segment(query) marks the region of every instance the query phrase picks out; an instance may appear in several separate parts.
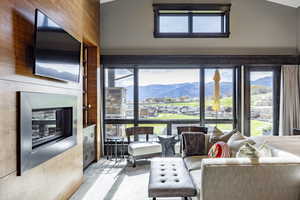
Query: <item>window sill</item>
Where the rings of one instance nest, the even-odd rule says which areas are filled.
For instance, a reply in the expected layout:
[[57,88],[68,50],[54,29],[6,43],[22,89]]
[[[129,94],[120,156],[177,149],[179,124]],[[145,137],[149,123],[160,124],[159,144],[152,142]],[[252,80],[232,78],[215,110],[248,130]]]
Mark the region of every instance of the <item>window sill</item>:
[[230,33],[197,33],[191,34],[173,33],[154,33],[154,38],[228,38],[230,37]]

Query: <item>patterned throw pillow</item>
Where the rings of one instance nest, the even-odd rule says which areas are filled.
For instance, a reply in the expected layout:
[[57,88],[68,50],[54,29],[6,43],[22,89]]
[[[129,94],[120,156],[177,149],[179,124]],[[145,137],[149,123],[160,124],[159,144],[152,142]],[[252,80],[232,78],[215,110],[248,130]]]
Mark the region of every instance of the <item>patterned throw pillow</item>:
[[250,158],[252,159],[259,158],[259,153],[258,149],[257,149],[252,145],[247,142],[242,146],[241,146],[239,150],[236,155],[236,157],[241,158]]
[[240,132],[237,132],[231,136],[227,143],[230,149],[231,157],[236,157],[236,154],[239,150],[245,143],[249,143],[249,144],[253,145],[256,143],[253,140],[247,137],[243,136]]
[[208,155],[209,158],[228,158],[230,157],[230,153],[228,145],[224,142],[218,142],[214,144],[210,149]]

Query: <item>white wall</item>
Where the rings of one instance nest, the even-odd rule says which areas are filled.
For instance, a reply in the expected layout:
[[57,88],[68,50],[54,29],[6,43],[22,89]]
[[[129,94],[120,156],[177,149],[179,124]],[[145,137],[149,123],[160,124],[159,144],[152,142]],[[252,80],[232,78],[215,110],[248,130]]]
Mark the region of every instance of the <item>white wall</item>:
[[[276,55],[283,54],[296,54],[297,50],[297,9],[276,4],[262,0],[231,0],[232,5],[231,18],[231,34],[230,38],[208,39],[203,38],[169,39],[155,39],[153,36],[153,19],[152,0],[117,0],[117,1],[101,5],[101,43],[102,55],[105,54],[223,54],[266,55],[271,54]],[[192,0],[194,3],[198,0]]]

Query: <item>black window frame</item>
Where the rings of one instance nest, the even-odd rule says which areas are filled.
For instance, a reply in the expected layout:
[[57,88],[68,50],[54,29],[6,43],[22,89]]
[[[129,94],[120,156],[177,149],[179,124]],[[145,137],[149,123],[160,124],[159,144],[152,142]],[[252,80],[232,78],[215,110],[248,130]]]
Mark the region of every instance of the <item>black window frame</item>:
[[[228,38],[230,35],[230,14],[231,4],[153,4],[154,20],[154,32],[153,34],[155,38]],[[218,33],[218,32],[213,33],[206,32],[208,33],[201,33],[193,32],[193,16],[221,16],[222,18],[221,28],[222,32]],[[188,32],[178,33],[160,33],[160,16],[188,16]],[[168,11],[168,13],[160,13],[160,11]],[[202,13],[194,12],[196,11],[202,11]],[[179,13],[175,11],[183,11]]]
[[280,94],[281,72],[281,66],[279,65],[245,65],[244,68],[244,113],[244,124],[243,131],[245,136],[251,136],[251,93],[250,89],[251,85],[250,74],[252,72],[263,72],[267,71],[269,72],[273,72],[273,132],[272,136],[278,136],[279,134],[279,121],[280,115],[279,117],[280,109]]
[[[104,64],[102,68],[102,81],[103,106],[102,104],[104,120],[103,121],[103,135],[104,141],[106,136],[106,124],[132,124],[137,127],[140,124],[163,124],[167,125],[167,135],[172,135],[172,125],[177,124],[198,124],[201,126],[206,126],[210,124],[232,124],[233,128],[240,128],[240,119],[238,110],[240,106],[240,93],[241,93],[239,85],[241,68],[239,65],[215,65],[211,66],[207,65],[198,65],[194,67],[166,67],[162,68],[152,67],[144,67],[137,65],[128,65],[123,67],[114,65],[106,65]],[[184,119],[158,120],[140,119],[139,116],[139,76],[139,69],[195,69],[199,69],[199,73],[200,79],[199,83],[200,93],[199,92],[200,112],[199,119],[192,119],[188,120]],[[134,104],[133,109],[134,115],[133,119],[106,119],[105,116],[105,96],[105,84],[106,78],[104,73],[105,69],[134,69]],[[205,69],[226,69],[226,67],[233,70],[233,114],[232,119],[205,119],[205,79]]]

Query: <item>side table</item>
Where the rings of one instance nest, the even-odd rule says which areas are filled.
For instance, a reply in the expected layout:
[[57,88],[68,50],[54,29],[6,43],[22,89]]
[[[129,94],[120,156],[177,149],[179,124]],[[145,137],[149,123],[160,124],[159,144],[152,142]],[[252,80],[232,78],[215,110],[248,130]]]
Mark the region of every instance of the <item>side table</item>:
[[176,139],[177,136],[173,135],[174,136],[158,136],[159,142],[161,144],[162,148],[162,156],[165,157],[171,157],[175,155],[175,145],[179,140]]
[[[108,137],[107,139],[106,137],[107,153],[107,158],[108,160],[112,160],[114,158],[116,163],[118,161],[118,157],[124,158],[124,138],[122,137]],[[120,150],[119,148],[120,146]],[[120,151],[120,155],[119,153]]]

